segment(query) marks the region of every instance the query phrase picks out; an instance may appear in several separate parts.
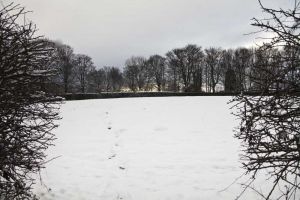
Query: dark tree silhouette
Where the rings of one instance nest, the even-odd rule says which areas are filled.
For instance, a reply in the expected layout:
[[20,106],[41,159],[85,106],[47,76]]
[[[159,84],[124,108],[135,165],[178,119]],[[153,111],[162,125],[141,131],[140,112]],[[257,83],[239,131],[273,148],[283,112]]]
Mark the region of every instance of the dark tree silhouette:
[[236,76],[234,70],[230,69],[228,69],[225,74],[225,82],[224,87],[225,85],[225,92],[236,92]]
[[34,24],[25,22],[20,25],[15,22],[22,19],[26,12],[23,8],[17,5],[11,4],[0,10],[0,116],[0,199],[7,200],[15,199],[20,200],[33,199],[35,198],[31,191],[32,184],[34,184],[34,179],[32,175],[38,173],[44,165],[46,156],[44,152],[52,143],[55,138],[51,132],[56,126],[54,122],[58,119],[58,110],[59,106],[58,99],[43,90],[43,83],[53,74],[52,70],[47,68],[47,64],[51,50],[45,40],[39,37],[36,37]]
[[70,87],[73,82],[74,76],[74,57],[73,50],[70,46],[58,43],[56,43],[55,47],[57,59],[56,67],[58,68],[58,74],[60,81],[61,82],[62,82],[64,89],[64,93],[66,93],[70,92]]
[[105,79],[105,73],[104,69],[93,69],[88,75],[87,77],[88,81],[88,92],[92,92],[101,93],[103,90],[104,92],[105,85],[104,87]]
[[146,62],[146,59],[143,57],[135,57],[133,56],[127,60],[125,66],[126,64],[124,71],[124,75],[128,86],[132,91],[136,91],[137,89],[141,90],[144,89],[145,84],[147,79]]
[[115,67],[111,67],[109,73],[109,75],[111,79],[112,84],[111,84],[112,86],[112,90],[113,92],[120,91],[123,84],[123,77],[122,73],[119,68]]
[[129,65],[124,68],[124,75],[128,88],[134,92],[137,90],[137,83],[136,78],[138,71],[137,66],[133,65]]
[[251,50],[246,48],[239,48],[234,51],[233,66],[233,68],[235,72],[236,78],[236,91],[246,91],[247,89],[247,69],[249,69],[251,64],[252,54]]
[[[242,156],[243,165],[247,172],[252,175],[252,183],[256,179],[258,174],[264,170],[268,171],[267,175],[272,186],[268,191],[261,192],[254,188],[253,185],[247,184],[246,188],[254,189],[261,196],[265,199],[299,199],[300,157],[300,98],[299,94],[300,90],[300,42],[299,38],[300,14],[300,1],[294,0],[294,6],[290,9],[274,9],[266,8],[259,0],[262,10],[270,16],[264,20],[254,19],[253,25],[262,29],[261,31],[270,32],[275,36],[259,49],[258,53],[265,56],[264,61],[256,63],[253,67],[256,74],[261,74],[250,78],[259,86],[260,95],[256,96],[239,95],[232,101],[236,103],[236,114],[241,120],[240,126],[235,136],[242,141],[244,152]],[[285,52],[279,55],[274,48],[282,48]]]
[[150,69],[148,69],[152,72],[151,74],[154,78],[157,88],[159,92],[163,90],[164,90],[165,85],[166,81],[165,75],[166,77],[166,60],[164,57],[157,55],[153,55],[148,59],[147,64],[148,65]]
[[205,56],[206,70],[206,84],[210,92],[211,90],[214,94],[216,91],[216,87],[219,82],[221,78],[222,71],[221,66],[222,50],[219,48],[208,48],[210,49],[205,49],[206,57]]
[[75,75],[79,84],[80,92],[82,93],[86,93],[86,91],[88,83],[87,84],[88,78],[88,74],[95,68],[91,58],[89,56],[81,54],[77,54],[79,55],[76,55],[74,60],[75,70]]
[[183,70],[182,68],[181,71],[182,76],[188,81],[184,81],[184,83],[185,83],[189,82],[188,86],[185,87],[185,91],[202,91],[202,85],[203,81],[202,78],[203,68],[204,54],[201,48],[196,45],[187,45],[184,50],[185,50],[186,54],[186,66]]
[[171,74],[169,76],[172,80],[171,81],[173,85],[173,90],[177,92],[179,88],[179,83],[182,83],[183,87],[183,91],[187,92],[192,91],[201,91],[202,83],[202,66],[204,58],[204,55],[201,48],[196,45],[192,45],[190,44],[183,48],[174,49],[166,54],[167,59],[169,68],[168,72]]
[[172,49],[174,50],[170,51],[166,54],[167,66],[168,66],[167,71],[168,82],[169,88],[171,91],[178,92],[180,89],[180,84],[179,67],[181,63],[180,64],[180,59],[178,55],[180,54],[180,50],[178,49]]

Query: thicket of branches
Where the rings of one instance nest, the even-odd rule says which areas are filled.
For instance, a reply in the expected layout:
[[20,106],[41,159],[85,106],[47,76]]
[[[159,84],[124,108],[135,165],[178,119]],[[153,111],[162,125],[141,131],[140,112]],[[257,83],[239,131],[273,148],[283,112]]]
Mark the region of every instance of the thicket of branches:
[[48,42],[35,34],[36,30],[33,23],[24,21],[21,26],[17,22],[23,18],[26,12],[21,6],[11,4],[0,10],[0,116],[0,199],[4,200],[21,199],[19,200],[33,199],[34,197],[31,191],[32,184],[34,184],[34,179],[32,175],[37,174],[44,165],[46,156],[44,152],[52,143],[55,138],[51,131],[56,127],[55,122],[59,118],[58,113],[59,104],[58,99],[46,91],[47,85],[51,82],[50,77],[55,74],[50,64],[50,57],[52,50],[49,46]]
[[294,6],[290,9],[275,9],[267,8],[260,2],[263,12],[267,14],[269,18],[263,19],[254,19],[253,25],[260,28],[263,32],[271,32],[273,37],[258,50],[258,54],[268,58],[263,62],[258,62],[253,69],[253,73],[249,77],[252,81],[255,89],[261,92],[261,96],[248,96],[242,94],[236,97],[233,101],[237,110],[236,114],[241,120],[240,126],[235,136],[242,141],[244,152],[242,158],[244,166],[247,172],[252,175],[252,179],[251,183],[255,183],[258,174],[267,172],[268,181],[270,181],[272,186],[268,191],[262,192],[254,188],[252,184],[246,185],[246,188],[255,190],[259,195],[265,199],[299,199],[300,179],[300,98],[299,94],[300,90],[300,42],[299,38],[300,14],[300,4],[299,0],[294,0]]

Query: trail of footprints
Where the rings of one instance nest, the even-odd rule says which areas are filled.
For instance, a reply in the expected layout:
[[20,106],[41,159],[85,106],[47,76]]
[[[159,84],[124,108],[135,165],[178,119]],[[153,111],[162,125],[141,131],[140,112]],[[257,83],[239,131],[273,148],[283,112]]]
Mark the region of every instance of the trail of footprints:
[[[119,142],[120,133],[124,130],[118,130],[114,131],[112,125],[111,121],[109,119],[109,112],[106,112],[106,117],[108,133],[113,135],[115,139],[115,141],[114,145],[113,145],[111,150],[111,154],[108,158],[108,160],[112,160],[117,158],[118,157],[118,153],[120,149],[120,140]],[[118,167],[120,170],[124,170],[126,169],[123,165],[119,164]]]
[[[116,163],[116,168],[121,171],[125,171],[126,169],[126,167],[122,164],[122,160],[123,159],[119,158],[119,153],[121,149],[120,140],[120,133],[121,133],[125,130],[114,130],[111,122],[109,112],[106,112],[105,114],[105,118],[107,126],[107,130],[108,134],[111,134],[114,138],[114,142],[112,148],[111,146],[111,151],[109,157],[108,155],[108,160],[109,160],[114,163]],[[123,200],[124,198],[124,196],[118,193],[116,200]]]

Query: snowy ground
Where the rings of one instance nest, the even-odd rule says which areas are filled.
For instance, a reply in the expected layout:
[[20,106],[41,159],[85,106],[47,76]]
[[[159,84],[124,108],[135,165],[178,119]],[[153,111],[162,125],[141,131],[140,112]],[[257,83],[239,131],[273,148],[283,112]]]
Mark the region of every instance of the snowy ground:
[[[238,184],[234,184],[226,190],[222,191],[243,173],[238,161],[239,149],[238,141],[233,138],[233,128],[238,123],[230,113],[227,97],[168,97],[164,98],[136,98],[76,101],[68,102],[62,106],[62,119],[60,127],[54,132],[57,136],[56,145],[49,150],[49,159],[57,156],[61,157],[49,163],[42,174],[44,184],[52,190],[48,193],[45,186],[38,183],[35,190],[43,199],[72,200],[199,200],[225,200],[234,199],[242,189]],[[244,199],[259,199],[249,192]]]

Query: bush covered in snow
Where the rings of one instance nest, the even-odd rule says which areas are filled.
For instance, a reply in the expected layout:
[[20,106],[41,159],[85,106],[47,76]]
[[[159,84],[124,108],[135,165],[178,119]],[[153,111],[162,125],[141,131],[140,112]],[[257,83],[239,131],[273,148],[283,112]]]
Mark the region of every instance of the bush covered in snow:
[[23,8],[13,4],[6,6],[0,12],[0,114],[0,200],[23,199],[33,199],[35,198],[31,191],[31,187],[35,180],[30,175],[39,172],[45,163],[45,151],[52,143],[54,136],[51,132],[56,126],[54,122],[59,118],[58,113],[59,103],[55,103],[57,99],[44,91],[44,84],[47,79],[53,72],[46,68],[50,50],[43,39],[35,36],[35,28],[34,24],[25,22],[21,25],[17,23],[26,13]]

